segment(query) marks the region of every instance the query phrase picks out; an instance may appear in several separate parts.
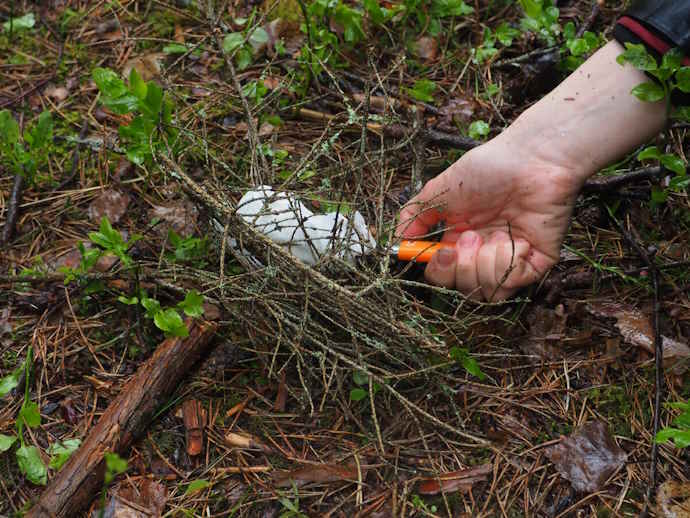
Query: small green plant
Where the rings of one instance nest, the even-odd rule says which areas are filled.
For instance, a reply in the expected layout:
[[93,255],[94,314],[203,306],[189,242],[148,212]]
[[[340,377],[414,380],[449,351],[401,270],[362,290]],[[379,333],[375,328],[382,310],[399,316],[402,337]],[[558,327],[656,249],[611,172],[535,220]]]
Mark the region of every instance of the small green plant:
[[673,172],[675,175],[670,181],[668,186],[663,189],[655,186],[652,189],[652,203],[657,204],[663,203],[667,200],[669,192],[679,192],[687,188],[690,184],[690,180],[687,175],[686,165],[682,158],[674,154],[666,153],[661,153],[657,146],[651,146],[646,148],[638,154],[637,159],[641,161],[646,161],[648,160],[657,161],[666,169]]
[[452,346],[449,352],[451,359],[461,364],[464,369],[469,373],[475,376],[481,380],[485,379],[486,375],[483,373],[479,364],[470,354],[468,349],[456,346]]
[[204,479],[197,479],[190,482],[185,490],[184,494],[187,495],[196,493],[206,488],[211,486],[211,484],[208,480]]
[[24,438],[24,427],[35,428],[41,425],[41,417],[38,405],[29,399],[29,391],[32,362],[32,349],[29,348],[24,362],[10,374],[0,379],[0,398],[19,385],[20,376],[23,370],[25,378],[24,400],[15,421],[16,436],[0,434],[0,453],[8,451],[19,441],[19,447],[16,451],[15,455],[19,469],[30,482],[39,485],[45,485],[47,481],[48,468],[59,470],[81,443],[78,439],[71,439],[51,444],[48,449],[51,459],[48,467],[44,464],[39,449],[34,446],[26,446]]
[[23,16],[11,18],[3,23],[3,30],[9,33],[18,32],[30,29],[35,26],[35,16],[31,11]]
[[432,505],[428,506],[420,496],[414,493],[411,497],[412,504],[416,509],[424,511],[430,514],[435,514],[438,510],[436,505]]
[[[617,57],[617,62],[622,65],[628,63],[654,77],[657,81],[649,81],[638,84],[632,89],[631,93],[640,100],[647,102],[657,102],[665,99],[670,112],[670,95],[675,89],[685,93],[690,93],[690,66],[682,66],[683,53],[678,49],[671,49],[664,55],[660,63],[652,56],[642,44],[625,43],[626,50]],[[681,107],[670,115],[690,121],[690,107]]]
[[413,98],[419,101],[430,103],[434,102],[433,94],[436,89],[436,85],[433,81],[426,79],[422,79],[415,82],[412,88],[406,89],[406,92]]
[[22,175],[29,183],[34,183],[37,171],[47,162],[52,141],[53,125],[50,112],[45,111],[40,114],[36,123],[25,130],[21,138],[18,124],[8,110],[1,110],[0,115],[0,164],[4,164],[14,174]]
[[191,236],[183,238],[173,230],[171,228],[168,233],[168,240],[174,250],[173,254],[168,254],[168,258],[176,262],[195,262],[201,265],[206,264],[204,259],[207,255],[208,249],[208,244],[206,238],[199,238]]
[[135,164],[141,165],[150,160],[154,151],[167,152],[168,148],[176,149],[178,132],[172,125],[173,104],[164,94],[163,90],[154,81],[144,82],[134,67],[130,73],[128,86],[113,70],[98,67],[92,71],[92,76],[101,94],[101,102],[109,109],[118,114],[138,113],[128,125],[121,125],[118,131],[128,159]]
[[[101,220],[99,231],[89,233],[89,237],[90,241],[102,249],[101,254],[111,254],[116,256],[126,268],[132,265],[132,259],[128,253],[129,248],[138,240],[143,236],[135,234],[128,241],[124,241],[121,233],[113,228],[108,219],[104,216]],[[89,254],[87,261],[89,264],[93,262],[94,254]]]
[[[248,39],[243,32],[233,32],[226,35],[223,41],[223,51],[228,54],[234,53],[235,61],[239,70],[245,70],[254,60],[255,49],[265,46],[269,39],[269,35],[263,27],[255,27],[250,33]],[[240,20],[245,23],[245,20]]]
[[284,509],[279,516],[282,518],[307,518],[309,516],[300,511],[299,496],[299,492],[297,487],[293,484],[294,499],[291,499],[287,496],[283,496],[279,501]]
[[99,518],[103,518],[105,513],[107,489],[117,475],[124,473],[128,468],[128,464],[127,460],[122,458],[116,453],[111,452],[107,452],[104,454],[105,466],[104,482],[101,490],[101,494],[100,498],[101,502],[101,508],[99,512]]
[[[367,397],[369,393],[368,389],[369,381],[369,377],[366,373],[359,371],[353,371],[353,380],[356,386],[350,392],[350,401],[360,401]],[[374,395],[382,389],[381,385],[375,382],[371,384]]]
[[118,301],[127,305],[133,305],[140,304],[145,310],[145,317],[149,319],[153,320],[155,326],[164,332],[167,336],[173,336],[184,337],[188,336],[189,332],[178,310],[181,310],[185,315],[195,318],[203,315],[203,296],[199,294],[196,290],[191,290],[187,292],[184,300],[178,303],[175,307],[167,308],[163,308],[158,300],[149,297],[143,292],[138,296],[129,297],[119,296]]
[[503,22],[493,31],[486,27],[483,34],[483,40],[481,45],[472,49],[472,59],[475,64],[480,64],[485,62],[497,54],[499,50],[496,46],[497,42],[506,47],[510,47],[514,39],[520,35],[520,31]]
[[482,120],[478,120],[472,122],[469,127],[468,133],[471,138],[479,140],[485,138],[489,134],[490,128],[486,122]]
[[661,443],[665,443],[672,440],[677,448],[687,448],[690,444],[690,401],[685,402],[668,403],[666,407],[682,410],[682,413],[675,417],[673,421],[673,427],[668,427],[663,429],[658,432],[655,438],[656,442]]
[[604,38],[590,31],[585,31],[581,37],[577,37],[575,26],[572,22],[568,22],[563,29],[564,43],[560,53],[564,57],[561,62],[561,68],[568,71],[573,71],[584,62],[585,57],[600,47],[605,42]]
[[559,9],[553,5],[552,0],[519,0],[519,3],[524,11],[525,15],[521,20],[520,25],[523,31],[528,32],[532,32],[549,45],[554,45],[556,41],[556,37],[560,34],[561,29],[558,22],[559,14]]

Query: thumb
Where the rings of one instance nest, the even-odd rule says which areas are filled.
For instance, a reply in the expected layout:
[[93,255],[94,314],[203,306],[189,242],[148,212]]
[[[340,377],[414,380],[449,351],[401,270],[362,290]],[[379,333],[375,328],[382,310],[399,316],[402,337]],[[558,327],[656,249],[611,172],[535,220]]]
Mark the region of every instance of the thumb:
[[442,212],[446,204],[446,171],[437,177],[427,182],[421,191],[404,206],[400,213],[399,221],[396,230],[396,235],[406,238],[418,238],[423,236],[429,232],[430,228],[443,219]]
[[456,269],[457,253],[455,248],[442,248],[434,254],[425,269],[425,277],[428,282],[435,285],[450,288],[454,288],[456,283]]

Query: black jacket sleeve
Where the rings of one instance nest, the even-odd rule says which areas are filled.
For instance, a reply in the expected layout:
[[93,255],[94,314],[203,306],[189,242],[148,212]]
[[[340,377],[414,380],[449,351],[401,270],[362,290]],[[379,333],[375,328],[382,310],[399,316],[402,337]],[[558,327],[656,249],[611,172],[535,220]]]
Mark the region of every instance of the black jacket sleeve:
[[[677,47],[684,51],[686,56],[690,55],[690,0],[637,0],[622,19],[629,18],[639,23],[668,43],[673,47]],[[638,34],[645,43],[649,44],[642,35]]]

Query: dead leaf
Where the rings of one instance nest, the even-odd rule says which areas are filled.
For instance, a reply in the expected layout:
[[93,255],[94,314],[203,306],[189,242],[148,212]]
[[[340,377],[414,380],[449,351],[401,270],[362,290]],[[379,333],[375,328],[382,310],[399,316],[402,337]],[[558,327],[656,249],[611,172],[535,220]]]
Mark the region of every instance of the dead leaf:
[[176,23],[174,27],[174,40],[178,43],[185,43],[185,39],[184,30],[180,24]]
[[447,131],[457,131],[457,125],[464,126],[471,122],[478,107],[477,103],[472,98],[459,96],[449,99],[447,103],[442,106],[439,110],[439,119],[436,125],[439,129]]
[[661,511],[662,518],[690,518],[690,483],[681,483],[673,481],[667,481],[660,485],[657,491],[657,504]]
[[474,483],[485,481],[488,475],[493,471],[493,464],[484,464],[479,466],[457,471],[441,474],[437,477],[430,477],[421,479],[417,487],[417,492],[422,495],[435,495],[441,493],[450,493],[459,492],[466,493],[470,491]]
[[548,360],[558,359],[562,358],[565,353],[561,343],[566,337],[566,326],[567,316],[563,311],[555,310],[542,306],[535,306],[526,316],[526,321],[529,327],[529,333],[520,343],[520,347],[526,354],[535,355]]
[[[162,515],[167,499],[167,492],[164,485],[154,480],[144,478],[140,479],[140,485],[136,488],[128,483],[118,485],[114,491],[111,498],[104,511],[103,518],[158,518]],[[99,516],[100,510],[95,510],[95,516]]]
[[426,61],[432,61],[436,59],[438,55],[438,42],[435,38],[424,36],[416,40],[413,50],[416,56]]
[[[388,97],[372,95],[369,100],[370,111],[383,112],[389,111],[399,106],[400,102],[396,99],[392,97]],[[366,97],[364,94],[356,93],[352,96],[357,102],[362,103],[366,102]]]
[[8,305],[0,314],[0,336],[6,334],[10,334],[12,331],[12,326],[9,320],[10,316],[10,308]]
[[164,53],[152,53],[146,55],[138,56],[130,59],[124,64],[122,72],[124,77],[129,78],[132,69],[136,69],[139,74],[144,81],[149,81],[159,76],[161,69],[161,62],[165,55]]
[[91,202],[88,209],[88,215],[91,220],[95,222],[100,222],[103,216],[107,217],[111,224],[117,223],[125,213],[130,201],[130,196],[115,189],[107,189],[98,197]]
[[285,410],[287,398],[286,373],[284,370],[281,375],[280,381],[278,387],[276,398],[274,404],[273,409],[278,412],[284,412]]
[[103,34],[109,32],[115,31],[115,30],[119,29],[120,25],[119,21],[116,17],[111,19],[107,20],[100,23],[95,27],[95,32],[98,34]]
[[[613,302],[615,303],[588,304],[588,310],[595,316],[616,319],[616,326],[625,342],[642,348],[654,356],[654,331],[652,323],[648,316],[632,306]],[[687,370],[690,359],[690,348],[687,344],[668,337],[662,336],[664,366],[671,367],[675,374],[681,374]]]
[[289,472],[279,474],[274,478],[274,482],[277,487],[286,487],[291,486],[293,482],[299,487],[311,483],[326,483],[344,481],[353,481],[358,480],[358,472],[356,466],[347,465],[325,464],[320,464],[316,465],[308,465]]
[[260,126],[258,133],[259,136],[266,136],[272,134],[277,128],[273,125],[268,122],[263,122]]
[[257,437],[248,433],[234,432],[229,432],[224,437],[227,444],[235,447],[247,449],[257,449],[269,454],[273,451],[271,447],[267,445]]
[[282,80],[280,77],[276,76],[268,76],[263,79],[263,82],[264,86],[270,90],[275,90],[279,88],[282,84]]
[[45,90],[44,94],[48,97],[58,102],[64,101],[69,95],[69,92],[67,88],[63,86],[61,87],[54,86],[50,86]]
[[187,237],[194,234],[198,215],[198,209],[194,204],[186,200],[183,200],[166,205],[155,206],[149,211],[151,219],[157,218],[163,221],[156,227],[160,233],[166,234],[170,228],[183,237]]
[[600,490],[608,479],[627,460],[627,455],[615,442],[609,432],[607,425],[602,421],[592,421],[577,429],[571,436],[564,438],[557,444],[546,449],[545,454],[554,464],[559,473],[570,482],[575,490],[590,493]]

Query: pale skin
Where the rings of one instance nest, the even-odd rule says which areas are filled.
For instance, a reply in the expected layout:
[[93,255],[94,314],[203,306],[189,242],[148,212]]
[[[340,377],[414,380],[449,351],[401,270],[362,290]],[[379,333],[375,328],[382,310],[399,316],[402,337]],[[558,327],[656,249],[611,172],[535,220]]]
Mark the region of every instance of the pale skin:
[[397,233],[406,238],[423,238],[438,222],[444,222],[446,229],[441,240],[456,243],[454,248],[441,250],[433,256],[425,271],[426,280],[435,285],[456,289],[475,299],[497,301],[510,297],[519,289],[538,281],[558,260],[561,246],[578,192],[587,178],[660,132],[666,123],[665,103],[647,103],[637,100],[630,92],[634,86],[650,79],[629,65],[621,66],[615,60],[624,48],[614,40],[599,50],[554,90],[527,110],[497,137],[467,153],[440,175],[432,180],[401,210]]

